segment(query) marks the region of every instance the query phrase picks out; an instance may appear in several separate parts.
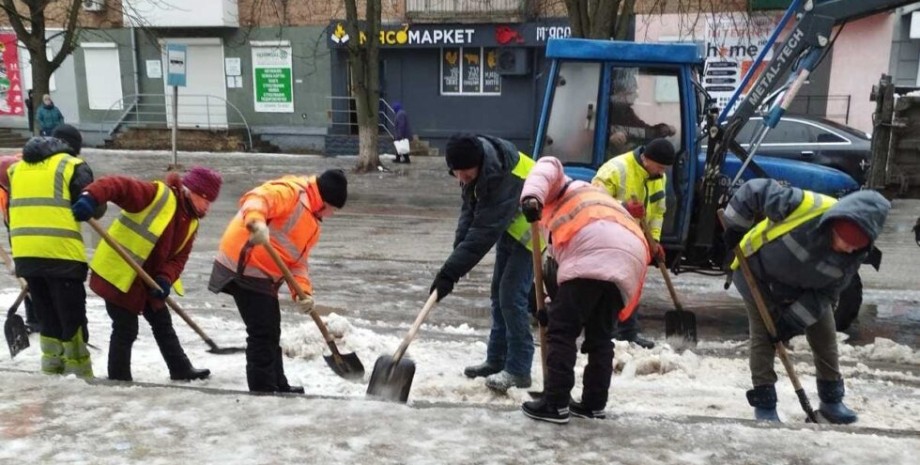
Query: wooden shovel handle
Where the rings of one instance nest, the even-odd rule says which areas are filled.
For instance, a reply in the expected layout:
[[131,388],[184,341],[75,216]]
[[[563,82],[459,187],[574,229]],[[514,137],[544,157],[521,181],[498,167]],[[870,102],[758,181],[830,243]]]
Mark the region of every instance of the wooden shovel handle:
[[393,363],[395,364],[400,361],[411,342],[415,337],[422,324],[426,319],[431,310],[437,302],[437,292],[435,289],[430,295],[406,336],[402,341],[396,351],[393,357]]
[[[137,274],[146,285],[151,288],[160,289],[159,285],[129,254],[124,247],[112,238],[100,223],[95,219],[91,218],[87,222],[102,238]],[[215,348],[218,347],[195,322],[190,317],[171,297],[167,296],[164,300],[168,306],[172,308],[210,347]]]
[[[543,274],[542,263],[541,236],[538,221],[531,223],[531,243],[534,278],[535,296],[537,312],[545,311],[545,298]],[[538,334],[540,341],[541,366],[543,371],[544,381],[547,376],[547,328],[538,321]]]
[[[307,295],[296,281],[289,268],[283,261],[276,250],[269,244],[263,244],[263,247],[280,270],[287,284],[296,294],[301,299],[306,299]],[[334,356],[341,357],[334,343],[334,339],[328,331],[327,327],[315,311],[311,311],[309,314],[320,331],[324,339],[327,343],[332,351]]]
[[[679,299],[670,277],[670,274],[664,262],[660,260],[657,254],[652,257],[661,272],[667,288],[675,307],[679,311],[683,311],[683,307]],[[640,226],[646,239],[647,243],[651,244],[654,240],[644,220],[638,219],[637,220]]]

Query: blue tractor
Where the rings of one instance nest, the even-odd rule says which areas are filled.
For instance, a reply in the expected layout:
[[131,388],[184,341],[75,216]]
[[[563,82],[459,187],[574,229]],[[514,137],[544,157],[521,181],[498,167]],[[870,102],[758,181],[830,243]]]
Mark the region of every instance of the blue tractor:
[[[758,69],[767,51],[775,45],[781,31],[788,31],[765,70],[755,78],[749,73],[729,101],[716,102],[701,84],[704,58],[697,44],[665,43],[641,43],[580,39],[550,39],[546,51],[551,67],[534,147],[534,157],[553,156],[562,160],[570,177],[590,182],[603,162],[657,137],[666,137],[678,149],[678,161],[668,173],[667,210],[661,240],[667,251],[669,267],[676,273],[682,271],[723,274],[724,253],[716,211],[724,205],[733,189],[749,178],[769,177],[790,185],[838,197],[861,187],[854,179],[842,171],[802,161],[754,156],[766,133],[777,124],[802,85],[832,45],[832,28],[854,19],[913,3],[903,0],[794,0],[751,69]],[[842,296],[836,310],[838,330],[846,329],[856,317],[862,300],[862,283],[858,276]],[[750,141],[735,141],[737,133],[756,113],[763,116],[763,127],[754,132]]]

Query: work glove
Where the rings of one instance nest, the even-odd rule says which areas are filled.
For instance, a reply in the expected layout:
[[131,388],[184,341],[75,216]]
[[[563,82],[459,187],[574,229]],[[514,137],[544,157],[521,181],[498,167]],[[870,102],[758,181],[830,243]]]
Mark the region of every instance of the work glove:
[[646,213],[644,205],[640,201],[633,199],[623,203],[624,208],[626,209],[633,218],[640,219],[644,218]]
[[308,314],[312,312],[314,308],[315,304],[313,297],[306,293],[302,299],[300,296],[295,296],[295,303],[297,304],[298,308],[301,313]]
[[455,284],[453,280],[444,276],[440,273],[438,273],[435,278],[430,288],[429,294],[436,291],[437,293],[437,302],[440,302],[445,297],[451,293]]
[[653,240],[650,244],[650,250],[652,257],[653,261],[657,261],[664,262],[666,258],[666,252],[663,246],[658,242]]
[[747,231],[743,231],[731,228],[727,228],[723,233],[722,237],[726,250],[727,255],[733,254],[734,250],[741,241]]
[[77,201],[72,204],[71,209],[74,216],[77,221],[87,221],[92,218],[95,211],[98,206],[98,202],[91,196],[87,193],[83,193],[77,200]]
[[521,208],[524,216],[528,223],[533,223],[539,221],[542,217],[542,209],[543,207],[539,200],[534,197],[528,197],[523,199]]
[[547,298],[543,309],[536,310],[535,317],[538,322],[540,327],[548,327],[548,310],[547,310],[550,299]]
[[154,278],[154,280],[159,288],[152,288],[148,291],[150,296],[156,299],[165,300],[169,296],[172,284],[166,277],[162,276],[158,276]]
[[248,222],[247,227],[250,233],[250,242],[257,245],[269,245],[269,230],[267,225],[264,221],[258,220]]
[[778,307],[771,308],[769,312],[773,318],[776,334],[769,340],[773,343],[781,342],[785,344],[793,337],[804,333],[805,328],[800,325],[792,316],[788,308],[784,306]]

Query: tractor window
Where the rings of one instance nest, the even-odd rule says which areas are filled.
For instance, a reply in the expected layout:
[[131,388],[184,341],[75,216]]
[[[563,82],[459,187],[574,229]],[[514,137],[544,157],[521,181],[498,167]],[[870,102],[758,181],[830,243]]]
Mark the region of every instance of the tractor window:
[[594,135],[601,70],[601,63],[562,62],[560,66],[553,97],[543,147],[543,155],[553,156],[559,159],[565,164],[575,164],[590,165],[593,159],[594,145]]
[[681,148],[681,119],[682,111],[680,99],[679,80],[677,70],[667,69],[624,67],[613,66],[612,71],[609,110],[608,144],[606,154],[608,159],[635,149],[656,138],[665,138],[671,142],[679,152]]

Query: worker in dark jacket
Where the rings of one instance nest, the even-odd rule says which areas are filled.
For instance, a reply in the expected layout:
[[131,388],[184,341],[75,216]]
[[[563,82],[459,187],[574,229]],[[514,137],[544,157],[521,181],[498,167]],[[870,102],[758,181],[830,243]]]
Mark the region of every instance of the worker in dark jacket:
[[[16,273],[27,281],[34,306],[41,322],[40,342],[42,352],[41,369],[46,374],[74,374],[81,377],[93,377],[90,355],[87,349],[85,290],[83,283],[87,274],[86,254],[80,227],[71,212],[71,204],[77,199],[84,188],[93,181],[93,174],[89,166],[78,157],[82,143],[82,137],[76,129],[69,125],[56,127],[53,138],[36,137],[29,140],[23,150],[23,161],[12,166],[9,172],[10,181],[9,226]],[[99,218],[105,211],[101,206],[94,214]]]
[[492,323],[485,363],[465,368],[464,374],[469,378],[486,377],[486,385],[493,390],[505,391],[511,387],[527,388],[532,384],[530,372],[534,348],[529,322],[528,295],[533,277],[530,247],[530,227],[520,211],[519,200],[525,178],[534,164],[533,160],[518,151],[513,144],[505,140],[484,135],[458,134],[451,137],[447,144],[446,161],[452,175],[459,179],[462,187],[462,207],[456,231],[453,250],[437,274],[430,290],[436,292],[439,301],[451,292],[456,282],[478,264],[492,247],[497,247],[491,287]]
[[845,392],[839,365],[833,306],[867,256],[880,232],[890,209],[890,203],[878,192],[867,190],[855,192],[839,199],[796,188],[782,186],[774,180],[756,179],[747,182],[733,195],[725,212],[726,228],[725,243],[733,251],[737,244],[748,259],[758,287],[762,293],[776,327],[776,340],[770,337],[753,301],[749,288],[735,261],[733,281],[746,303],[750,322],[750,364],[754,389],[747,392],[748,401],[755,409],[755,419],[777,422],[775,384],[777,377],[774,369],[775,343],[804,332],[813,352],[820,403],[819,413],[831,423],[847,424],[857,421],[857,415],[842,402]]
[[87,221],[98,205],[112,202],[122,208],[119,218],[113,222],[108,231],[114,240],[140,261],[145,272],[154,279],[160,288],[150,290],[130,265],[105,241],[100,241],[90,265],[92,272],[90,288],[105,301],[107,311],[112,320],[112,333],[109,346],[108,379],[132,381],[131,366],[132,346],[138,335],[138,315],[143,315],[150,325],[154,337],[173,380],[191,380],[208,378],[210,370],[194,368],[185,353],[173,327],[169,310],[165,308],[165,300],[173,287],[181,293],[179,277],[184,269],[197,234],[199,223],[219,194],[222,180],[218,173],[203,167],[194,167],[181,177],[173,172],[163,182],[151,182],[118,176],[103,177],[89,185],[71,209],[78,221]]
[[[413,135],[408,115],[401,103],[397,102],[392,106],[395,113],[395,126],[394,143],[397,151],[395,163],[411,163],[410,158],[410,142]],[[404,156],[404,162],[402,159]]]

